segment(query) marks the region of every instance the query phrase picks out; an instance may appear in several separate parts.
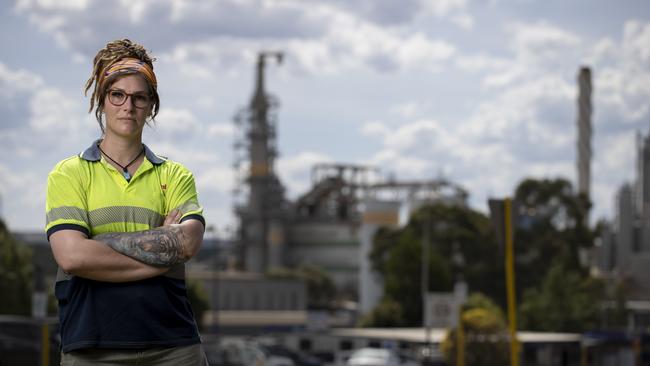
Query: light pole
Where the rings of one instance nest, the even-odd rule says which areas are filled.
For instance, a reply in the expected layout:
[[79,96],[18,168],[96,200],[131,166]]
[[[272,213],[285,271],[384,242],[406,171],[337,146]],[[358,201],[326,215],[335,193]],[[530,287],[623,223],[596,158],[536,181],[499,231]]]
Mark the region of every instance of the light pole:
[[421,278],[422,309],[422,320],[425,331],[425,348],[426,350],[425,357],[430,357],[430,337],[431,327],[428,311],[429,270],[430,244],[430,227],[431,221],[429,212],[425,211],[423,222],[422,253]]
[[[422,303],[422,320],[425,333],[425,346],[423,354],[423,365],[427,365],[431,363],[432,359],[431,338],[431,315],[429,311],[429,278],[430,264],[429,266],[431,240],[432,216],[430,211],[424,211],[423,226],[422,247],[421,251],[422,255],[421,285]],[[444,220],[436,223],[435,227],[433,228],[435,232],[442,230],[447,226]]]

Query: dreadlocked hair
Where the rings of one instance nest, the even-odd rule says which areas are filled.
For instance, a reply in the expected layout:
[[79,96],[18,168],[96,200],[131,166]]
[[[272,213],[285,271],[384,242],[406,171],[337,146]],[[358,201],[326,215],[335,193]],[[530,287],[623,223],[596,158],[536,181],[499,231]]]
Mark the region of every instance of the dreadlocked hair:
[[[92,74],[85,84],[84,91],[84,95],[87,95],[89,89],[94,86],[90,100],[89,114],[95,107],[95,115],[103,134],[104,128],[102,117],[102,113],[105,97],[109,87],[117,78],[126,74],[121,74],[117,76],[111,76],[100,82],[102,74],[112,65],[124,58],[133,58],[138,59],[145,63],[153,69],[153,63],[156,59],[151,57],[143,46],[133,42],[128,39],[110,41],[105,47],[99,50],[93,61],[93,67]],[[153,106],[151,116],[152,121],[158,113],[159,109],[159,96],[155,87],[145,78],[150,94],[153,100]]]

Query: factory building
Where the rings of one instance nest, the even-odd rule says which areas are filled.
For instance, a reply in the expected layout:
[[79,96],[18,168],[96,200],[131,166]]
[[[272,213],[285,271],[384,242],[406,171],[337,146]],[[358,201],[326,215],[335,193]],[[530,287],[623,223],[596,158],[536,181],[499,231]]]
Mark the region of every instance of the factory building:
[[320,268],[332,278],[338,293],[348,300],[359,302],[361,314],[371,310],[381,297],[383,289],[381,279],[372,270],[368,257],[376,230],[382,226],[397,226],[405,223],[410,213],[426,202],[443,202],[466,205],[467,192],[445,179],[409,182],[383,178],[377,168],[358,164],[318,164],[312,167],[310,189],[291,203],[285,196],[285,190],[275,170],[278,99],[265,92],[265,68],[268,60],[282,61],[282,52],[261,52],[258,57],[255,88],[249,105],[241,109],[234,118],[239,136],[235,142],[234,166],[238,179],[235,185],[235,211],[239,219],[238,240],[240,247],[240,268],[246,272],[266,274],[276,269],[309,266]]
[[635,182],[631,184],[624,184],[619,190],[616,197],[614,221],[605,226],[596,255],[596,267],[600,273],[618,283],[624,283],[627,290],[626,296],[627,300],[626,307],[628,311],[628,326],[632,329],[642,329],[650,325],[650,131],[645,137],[637,133],[637,169]]

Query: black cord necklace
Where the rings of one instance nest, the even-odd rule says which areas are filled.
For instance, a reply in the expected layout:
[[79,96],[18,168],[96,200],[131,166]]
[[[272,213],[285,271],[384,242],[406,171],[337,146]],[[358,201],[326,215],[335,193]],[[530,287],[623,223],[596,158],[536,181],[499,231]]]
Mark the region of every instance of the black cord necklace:
[[134,159],[125,166],[123,166],[119,163],[113,159],[100,148],[99,144],[97,145],[102,154],[106,157],[112,162],[119,166],[123,170],[122,174],[127,181],[127,182],[130,181],[131,177],[130,173],[128,171],[128,167],[132,165],[144,152],[144,147],[143,145],[142,149],[137,155]]

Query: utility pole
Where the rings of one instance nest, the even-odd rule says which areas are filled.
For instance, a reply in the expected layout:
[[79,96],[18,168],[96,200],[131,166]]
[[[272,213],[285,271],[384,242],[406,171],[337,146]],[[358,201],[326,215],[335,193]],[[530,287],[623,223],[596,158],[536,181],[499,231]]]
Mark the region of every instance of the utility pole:
[[425,330],[425,345],[427,352],[427,357],[430,357],[429,350],[430,352],[430,337],[431,329],[430,314],[428,314],[429,271],[430,243],[430,213],[423,210],[424,215],[423,224],[422,252],[421,281],[422,305],[422,319]]
[[513,203],[511,198],[506,198],[502,200],[492,199],[489,200],[489,206],[491,213],[491,217],[498,241],[504,250],[505,254],[505,266],[506,278],[507,300],[508,324],[510,343],[510,366],[519,366],[519,344],[517,336],[516,300],[514,258],[513,211]]

